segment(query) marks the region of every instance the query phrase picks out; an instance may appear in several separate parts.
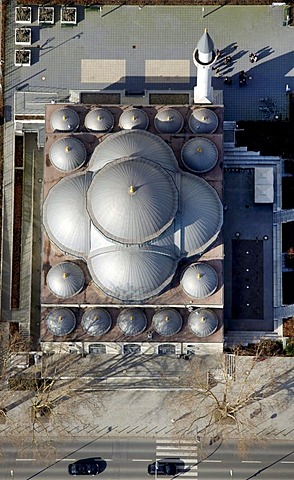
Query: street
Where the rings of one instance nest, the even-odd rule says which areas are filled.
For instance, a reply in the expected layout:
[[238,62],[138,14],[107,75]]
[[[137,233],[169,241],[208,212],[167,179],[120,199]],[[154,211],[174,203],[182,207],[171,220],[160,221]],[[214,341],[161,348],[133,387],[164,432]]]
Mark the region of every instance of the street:
[[100,473],[99,478],[107,480],[147,479],[147,467],[149,463],[165,459],[178,464],[178,473],[174,478],[190,480],[249,480],[255,478],[261,480],[292,480],[294,465],[294,444],[286,441],[269,442],[265,445],[253,445],[243,456],[238,456],[236,449],[236,444],[224,444],[216,443],[206,447],[191,440],[177,438],[151,439],[146,440],[134,438],[130,439],[117,438],[73,439],[58,441],[53,445],[38,446],[35,455],[27,455],[34,450],[29,447],[25,449],[23,444],[17,448],[10,443],[2,441],[1,447],[2,456],[0,470],[0,480],[43,480],[47,479],[62,480],[69,477],[67,470],[68,464],[80,459],[99,457],[105,462],[105,469]]

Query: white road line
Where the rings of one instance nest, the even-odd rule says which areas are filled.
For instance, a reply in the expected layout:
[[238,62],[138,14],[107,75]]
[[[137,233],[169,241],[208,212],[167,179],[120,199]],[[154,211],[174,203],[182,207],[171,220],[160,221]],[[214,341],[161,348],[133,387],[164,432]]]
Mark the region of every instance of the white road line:
[[261,461],[257,461],[256,459],[256,461],[250,460],[244,460],[240,462],[243,463],[261,463]]
[[16,458],[15,461],[35,461],[35,459],[33,458]]
[[163,443],[168,444],[166,443],[175,444],[188,444],[192,445],[196,443],[190,440],[176,440],[170,439],[172,440],[162,439],[156,439],[156,443]]
[[[197,451],[193,452],[185,452],[178,450],[174,451],[165,451],[157,450],[156,452],[156,456],[167,456],[176,457],[180,456],[186,459],[187,458],[192,456],[197,457],[198,452]],[[194,456],[193,454],[194,452]]]
[[57,458],[56,461],[76,461],[76,459],[74,458]]
[[223,461],[221,460],[203,460],[203,463],[220,463]]
[[137,462],[152,462],[152,459],[132,459],[132,461]]
[[112,458],[106,459],[108,458],[103,458],[103,460],[109,462],[114,460]]
[[156,448],[159,450],[184,450],[182,451],[186,450],[188,451],[193,450],[197,451],[197,447],[194,445],[189,446],[187,445],[182,445],[184,446],[179,445],[177,446],[157,446]]
[[288,464],[293,464],[294,462],[294,461],[282,461],[279,463]]

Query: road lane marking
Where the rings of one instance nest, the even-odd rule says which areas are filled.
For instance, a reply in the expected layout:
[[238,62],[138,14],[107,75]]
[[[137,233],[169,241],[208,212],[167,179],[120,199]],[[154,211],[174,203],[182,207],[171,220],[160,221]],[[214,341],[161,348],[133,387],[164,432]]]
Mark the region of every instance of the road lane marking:
[[132,459],[132,461],[137,462],[135,461],[140,462],[152,462],[152,459]]
[[56,461],[76,461],[76,459],[74,458],[56,458]]
[[223,461],[221,460],[203,460],[203,463],[220,463]]
[[252,460],[244,460],[240,462],[243,463],[261,463],[261,461],[257,461],[256,459],[256,461]]
[[35,459],[33,458],[16,458],[15,461],[35,461]]
[[282,461],[279,463],[289,464],[293,464],[294,462],[294,461]]

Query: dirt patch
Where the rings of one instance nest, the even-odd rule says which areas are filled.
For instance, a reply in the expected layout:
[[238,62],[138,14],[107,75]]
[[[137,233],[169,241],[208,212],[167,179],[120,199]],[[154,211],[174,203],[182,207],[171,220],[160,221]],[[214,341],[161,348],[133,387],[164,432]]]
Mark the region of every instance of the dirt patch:
[[13,229],[13,241],[12,264],[12,278],[11,301],[11,308],[19,308],[20,292],[20,268],[21,254],[20,256],[21,248],[21,236],[22,214],[22,202],[23,180],[23,170],[15,170],[14,204]]
[[287,337],[291,337],[294,338],[294,317],[291,317],[291,318],[283,320],[283,336]]

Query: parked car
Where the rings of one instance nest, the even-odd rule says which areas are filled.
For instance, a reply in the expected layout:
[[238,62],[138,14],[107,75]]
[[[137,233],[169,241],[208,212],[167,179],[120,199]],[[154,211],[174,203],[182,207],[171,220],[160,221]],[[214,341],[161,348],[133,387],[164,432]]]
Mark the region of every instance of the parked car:
[[99,464],[94,462],[82,461],[78,461],[68,466],[68,473],[73,476],[82,475],[96,476],[99,472]]
[[155,462],[153,463],[148,465],[148,474],[151,475],[175,475],[177,472],[177,468],[175,464],[164,462]]

